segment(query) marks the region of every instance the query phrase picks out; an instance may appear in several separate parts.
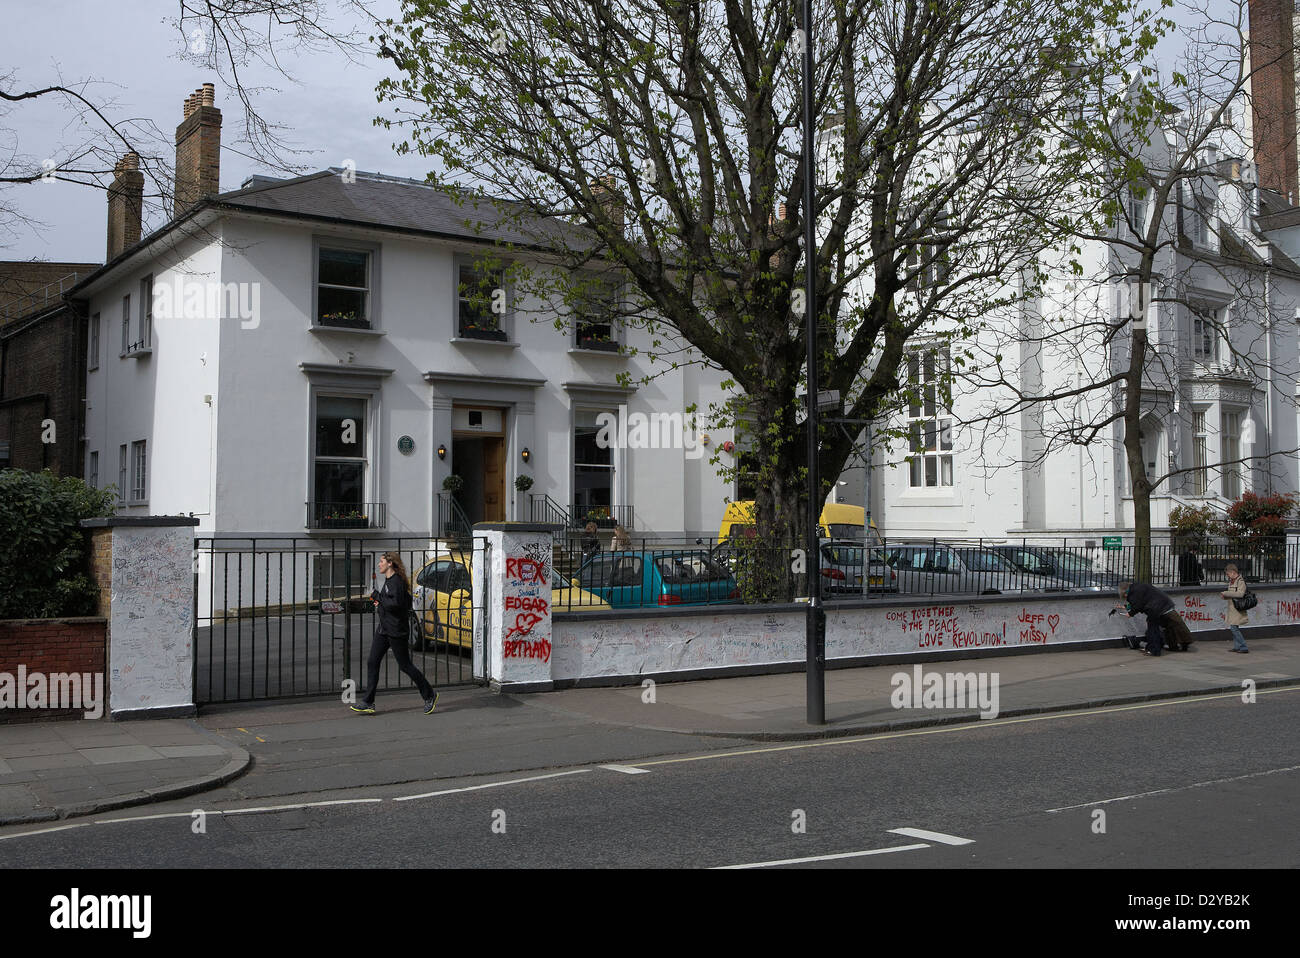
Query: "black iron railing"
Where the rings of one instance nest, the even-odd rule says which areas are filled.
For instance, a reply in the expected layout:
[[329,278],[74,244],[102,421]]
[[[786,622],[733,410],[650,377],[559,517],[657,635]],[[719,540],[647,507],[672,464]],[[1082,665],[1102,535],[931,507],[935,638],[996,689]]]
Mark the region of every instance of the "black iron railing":
[[460,541],[470,540],[473,536],[472,525],[463,509],[450,492],[439,492],[437,499],[437,535],[442,538]]

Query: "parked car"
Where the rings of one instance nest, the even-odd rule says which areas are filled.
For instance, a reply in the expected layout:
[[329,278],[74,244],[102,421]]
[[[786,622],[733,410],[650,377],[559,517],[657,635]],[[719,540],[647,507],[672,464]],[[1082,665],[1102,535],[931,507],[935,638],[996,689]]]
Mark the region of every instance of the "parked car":
[[741,597],[736,580],[729,569],[715,560],[704,550],[675,550],[671,551],[626,551],[598,554],[583,564],[574,580],[579,587],[615,608],[635,608],[647,606],[695,605],[726,602]]
[[1108,587],[1103,577],[1094,571],[1092,563],[1084,557],[1062,548],[1007,544],[990,547],[996,552],[1006,558],[1024,572],[1038,576],[1045,576],[1065,581],[1075,590],[1101,591]]
[[[898,589],[897,573],[887,564],[883,550],[879,548],[868,549],[861,540],[830,540],[822,543],[820,551],[822,556],[821,570],[823,592],[832,595],[860,595],[864,593],[896,593]],[[864,558],[867,566],[864,572]]]
[[888,551],[888,562],[898,575],[898,592],[908,594],[994,594],[1024,592],[1069,591],[1069,584],[1059,579],[1028,574],[1016,568],[1008,559],[988,549],[934,543],[891,546]]
[[[868,521],[863,507],[842,503],[828,503],[823,506],[819,519],[820,535],[825,538],[836,539],[868,540],[874,545],[881,545],[881,537],[873,519]],[[751,537],[756,533],[754,500],[739,500],[727,504],[719,529],[718,540],[724,542],[733,535]]]
[[[441,643],[467,648],[472,646],[473,625],[471,555],[464,553],[446,553],[434,557],[420,569],[412,584],[413,616],[421,624],[418,630],[413,628],[412,644],[418,647]],[[599,597],[574,586],[556,575],[552,567],[550,603],[552,611],[609,609],[610,605]]]

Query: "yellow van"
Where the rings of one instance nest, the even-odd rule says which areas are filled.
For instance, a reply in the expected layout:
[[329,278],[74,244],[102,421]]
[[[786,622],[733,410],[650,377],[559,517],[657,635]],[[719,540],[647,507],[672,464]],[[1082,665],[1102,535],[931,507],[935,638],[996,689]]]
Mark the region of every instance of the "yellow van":
[[[866,515],[863,507],[840,503],[827,503],[823,508],[819,520],[821,537],[836,539],[863,539]],[[720,543],[733,535],[754,534],[754,500],[729,502],[725,509],[718,536]],[[870,524],[869,538],[872,544],[879,545],[882,541],[873,519]]]

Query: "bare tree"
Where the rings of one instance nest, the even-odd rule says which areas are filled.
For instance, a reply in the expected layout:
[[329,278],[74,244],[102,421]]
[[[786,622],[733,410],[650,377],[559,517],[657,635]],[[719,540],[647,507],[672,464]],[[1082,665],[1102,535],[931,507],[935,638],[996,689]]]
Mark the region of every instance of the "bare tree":
[[[1294,404],[1297,364],[1294,334],[1278,337],[1279,320],[1293,318],[1300,299],[1300,269],[1260,228],[1261,204],[1279,203],[1261,198],[1251,136],[1256,117],[1278,123],[1276,104],[1255,103],[1251,83],[1269,70],[1291,69],[1291,43],[1251,62],[1246,0],[1237,0],[1225,14],[1192,3],[1183,8],[1182,51],[1167,83],[1147,64],[1121,89],[1099,86],[1091,94],[1107,115],[1089,140],[1110,165],[1101,178],[1102,228],[1084,231],[1039,264],[1057,277],[1015,323],[991,324],[984,339],[970,348],[960,390],[979,397],[965,423],[980,430],[975,445],[990,450],[990,436],[1015,430],[1027,440],[1012,456],[990,466],[1041,467],[1064,449],[1120,442],[1134,513],[1137,577],[1150,580],[1153,491],[1161,488],[1205,494],[1209,475],[1208,435],[1221,438],[1218,471],[1226,492],[1240,492],[1240,466],[1253,465],[1270,492],[1282,458],[1296,455],[1295,423],[1277,422],[1272,410]],[[1262,394],[1266,449],[1251,448]],[[1220,412],[1217,430],[1205,419],[1206,409]],[[1164,432],[1166,449],[1156,452],[1157,431]],[[1120,479],[1118,471],[1102,477],[1103,482]],[[1294,114],[1295,102],[1280,107]]]
[[[171,219],[173,194],[173,145],[171,135],[150,120],[123,114],[116,82],[87,75],[73,80],[57,74],[34,81],[11,70],[0,74],[0,247],[20,229],[38,226],[25,210],[23,188],[59,181],[107,191],[113,180],[115,165],[125,153],[136,153],[145,180],[145,219]],[[180,38],[178,57],[216,75],[240,106],[243,138],[223,145],[228,151],[241,142],[248,157],[276,171],[301,172],[303,152],[289,141],[286,125],[268,119],[267,105],[278,89],[249,77],[268,75],[286,83],[298,82],[288,63],[299,54],[329,55],[343,66],[374,58],[379,53],[371,35],[379,22],[366,0],[177,0],[176,16],[170,21]],[[36,118],[61,124],[64,140],[50,156],[35,156],[21,131]]]

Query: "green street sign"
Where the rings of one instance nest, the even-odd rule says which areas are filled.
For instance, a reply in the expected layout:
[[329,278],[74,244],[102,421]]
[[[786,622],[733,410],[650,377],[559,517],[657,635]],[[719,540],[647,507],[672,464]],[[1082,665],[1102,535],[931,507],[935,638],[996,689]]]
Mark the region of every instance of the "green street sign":
[[1122,537],[1116,536],[1103,537],[1103,549],[1109,551],[1116,551],[1122,549]]

